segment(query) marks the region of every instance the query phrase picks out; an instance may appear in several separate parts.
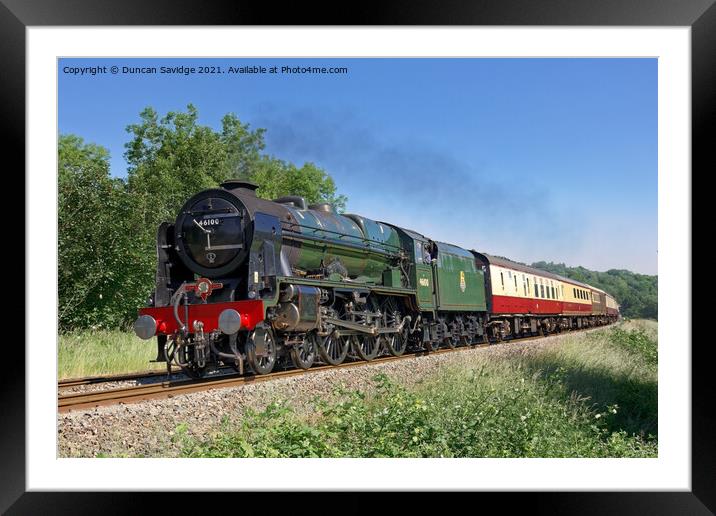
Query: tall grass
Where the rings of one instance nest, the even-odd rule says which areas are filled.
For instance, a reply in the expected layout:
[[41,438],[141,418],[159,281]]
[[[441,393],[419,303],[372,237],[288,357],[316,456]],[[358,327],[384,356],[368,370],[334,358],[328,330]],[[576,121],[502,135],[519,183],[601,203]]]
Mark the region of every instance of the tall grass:
[[165,369],[164,363],[150,363],[156,356],[156,340],[143,341],[132,333],[120,331],[97,330],[77,332],[60,335],[58,341],[58,379],[104,374],[109,374],[158,369]]
[[656,348],[656,341],[643,342],[640,331],[618,328],[567,338],[564,343],[535,354],[496,358],[480,355],[463,364],[440,369],[418,384],[400,384],[383,375],[375,376],[373,389],[362,391],[336,390],[332,399],[314,400],[318,410],[310,415],[296,412],[288,400],[276,400],[261,411],[248,411],[240,423],[232,425],[226,421],[220,430],[204,438],[188,437],[186,425],[179,425],[177,436],[184,456],[235,457],[655,457],[657,453],[656,370],[644,348]]

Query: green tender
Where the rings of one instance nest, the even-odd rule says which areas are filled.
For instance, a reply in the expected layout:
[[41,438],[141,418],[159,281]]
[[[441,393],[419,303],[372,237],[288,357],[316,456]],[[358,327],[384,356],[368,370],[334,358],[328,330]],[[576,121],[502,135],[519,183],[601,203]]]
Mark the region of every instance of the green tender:
[[437,302],[439,311],[486,311],[486,304],[484,274],[482,270],[477,269],[474,256],[469,252],[456,246],[440,242],[436,242],[438,249],[438,256],[436,268],[437,282]]

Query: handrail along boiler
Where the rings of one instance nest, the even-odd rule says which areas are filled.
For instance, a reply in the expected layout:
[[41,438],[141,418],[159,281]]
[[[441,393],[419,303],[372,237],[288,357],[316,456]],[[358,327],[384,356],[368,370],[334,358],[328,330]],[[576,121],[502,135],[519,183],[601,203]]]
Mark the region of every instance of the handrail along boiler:
[[209,367],[225,363],[243,372],[246,364],[257,374],[270,373],[277,362],[289,358],[296,367],[307,369],[318,361],[337,366],[349,356],[369,361],[383,352],[398,356],[410,347],[431,350],[526,335],[605,324],[618,318],[618,305],[612,296],[594,287],[501,258],[430,239],[414,231],[354,214],[340,214],[328,203],[308,205],[303,197],[289,196],[270,201],[256,196],[257,185],[234,179],[195,195],[186,202],[174,223],[162,223],[158,229],[156,283],[148,307],[141,309],[133,329],[144,340],[157,336],[157,360],[177,365],[193,377],[203,376]]

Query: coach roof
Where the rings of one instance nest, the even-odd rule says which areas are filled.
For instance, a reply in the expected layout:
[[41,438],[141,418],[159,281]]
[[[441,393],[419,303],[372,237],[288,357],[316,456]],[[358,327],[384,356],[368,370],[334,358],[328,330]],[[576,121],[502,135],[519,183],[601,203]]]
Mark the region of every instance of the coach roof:
[[521,263],[515,262],[506,258],[495,256],[475,251],[477,253],[485,257],[488,263],[502,267],[508,268],[535,275],[554,279],[584,288],[590,289],[594,288],[589,285],[570,278],[525,265]]

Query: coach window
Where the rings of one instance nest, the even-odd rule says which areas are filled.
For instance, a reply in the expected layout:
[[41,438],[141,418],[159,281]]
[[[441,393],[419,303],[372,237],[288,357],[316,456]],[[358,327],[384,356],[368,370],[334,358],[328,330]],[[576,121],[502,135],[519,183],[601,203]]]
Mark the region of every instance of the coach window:
[[552,291],[552,295],[553,299],[556,299],[556,296],[555,289],[552,285],[551,289]]
[[500,272],[501,282],[502,288],[504,291],[504,277],[502,272]]
[[542,284],[540,284],[540,293],[541,293],[540,297],[545,298],[545,294],[544,285]]
[[519,291],[518,290],[517,279],[517,275],[514,275],[514,278],[515,292]]

